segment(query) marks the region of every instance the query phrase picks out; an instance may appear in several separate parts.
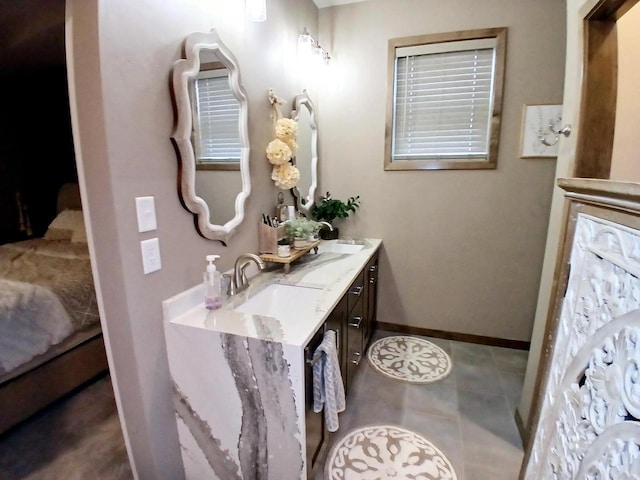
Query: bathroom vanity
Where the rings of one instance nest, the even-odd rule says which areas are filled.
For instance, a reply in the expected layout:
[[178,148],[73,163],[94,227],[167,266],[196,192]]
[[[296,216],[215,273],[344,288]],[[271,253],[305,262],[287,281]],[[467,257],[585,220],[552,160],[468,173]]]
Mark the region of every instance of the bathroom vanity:
[[312,411],[311,365],[314,360],[314,353],[326,329],[336,330],[342,374],[347,390],[352,382],[374,326],[376,309],[379,239],[366,239],[363,245],[350,245],[330,241],[321,243],[317,254],[308,254],[292,266],[288,275],[279,269],[261,273],[252,279],[247,290],[228,298],[220,310],[205,310],[203,288],[199,285],[163,302],[165,333],[177,423],[186,479],[220,478],[224,479],[259,478],[284,480],[307,478],[326,436],[322,412],[317,414]]

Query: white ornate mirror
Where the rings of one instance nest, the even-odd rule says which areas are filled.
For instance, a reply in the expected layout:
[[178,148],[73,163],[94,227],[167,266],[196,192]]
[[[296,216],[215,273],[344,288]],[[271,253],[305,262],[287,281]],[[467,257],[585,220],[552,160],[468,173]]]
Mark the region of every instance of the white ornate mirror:
[[315,191],[317,187],[317,174],[318,154],[317,149],[318,131],[313,104],[305,89],[303,92],[295,97],[292,113],[292,119],[297,121],[298,125],[298,132],[297,139],[298,147],[297,154],[295,158],[295,164],[300,172],[300,178],[296,187],[291,190],[296,199],[298,209],[308,215],[312,205],[313,207]]
[[251,191],[249,168],[248,111],[246,94],[241,84],[238,64],[234,56],[221,41],[214,28],[210,33],[193,33],[185,39],[184,52],[185,58],[177,61],[173,69],[172,88],[175,105],[175,127],[171,137],[177,150],[179,163],[179,189],[183,205],[196,216],[196,228],[203,237],[220,241],[226,244],[244,218],[244,204]]

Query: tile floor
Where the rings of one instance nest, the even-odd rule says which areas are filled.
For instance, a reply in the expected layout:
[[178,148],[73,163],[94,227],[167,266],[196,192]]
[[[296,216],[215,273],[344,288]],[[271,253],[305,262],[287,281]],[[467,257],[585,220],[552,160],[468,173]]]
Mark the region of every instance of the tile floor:
[[[450,354],[453,364],[452,373],[442,381],[426,385],[410,384],[393,380],[377,373],[364,361],[349,394],[347,411],[340,415],[341,428],[327,443],[324,454],[329,451],[331,444],[351,429],[373,423],[398,425],[421,434],[438,447],[454,465],[458,480],[513,480],[517,478],[523,453],[520,438],[513,418],[521,390],[528,352],[431,338],[427,338]],[[75,395],[56,405],[0,438],[0,478],[30,480],[79,479],[130,480],[131,476],[108,375]],[[379,330],[373,339],[396,334]],[[316,478],[322,479],[322,469],[318,467]]]
[[[374,424],[391,424],[406,428],[422,435],[439,448],[453,464],[458,480],[517,480],[523,455],[522,444],[514,419],[515,409],[519,401],[527,360],[527,352],[523,351],[424,337],[442,348],[450,355],[453,365],[452,373],[444,380],[426,385],[412,384],[394,380],[379,374],[364,360],[347,398],[347,410],[340,415],[340,430],[333,435],[321,455],[325,457],[330,449],[330,445],[354,428]],[[371,341],[386,336],[398,334],[378,330]],[[315,470],[317,480],[322,478],[322,467]]]

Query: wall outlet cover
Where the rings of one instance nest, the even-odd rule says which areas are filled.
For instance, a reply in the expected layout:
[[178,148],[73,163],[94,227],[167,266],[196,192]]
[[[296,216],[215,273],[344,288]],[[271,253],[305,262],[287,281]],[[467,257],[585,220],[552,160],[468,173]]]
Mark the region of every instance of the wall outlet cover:
[[161,261],[158,238],[153,238],[151,239],[140,241],[144,274],[148,274],[161,269]]

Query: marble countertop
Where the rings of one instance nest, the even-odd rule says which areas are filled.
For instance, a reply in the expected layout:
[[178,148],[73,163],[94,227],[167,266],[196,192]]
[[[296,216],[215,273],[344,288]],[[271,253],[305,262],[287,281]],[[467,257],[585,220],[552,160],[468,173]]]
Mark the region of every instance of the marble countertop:
[[[292,264],[290,273],[285,274],[281,266],[262,272],[250,279],[250,285],[248,289],[234,296],[227,296],[224,303],[220,309],[211,311],[204,308],[204,290],[201,284],[163,301],[163,312],[165,321],[186,326],[282,343],[297,346],[304,346],[325,320],[340,300],[358,274],[381,245],[382,241],[378,239],[364,239],[365,246],[356,253],[337,253],[326,250],[324,240],[320,245],[317,254],[308,253]],[[290,315],[285,313],[277,318],[273,317],[239,312],[234,310],[273,283],[316,288],[322,290],[314,303],[309,305],[302,314],[300,311]]]

